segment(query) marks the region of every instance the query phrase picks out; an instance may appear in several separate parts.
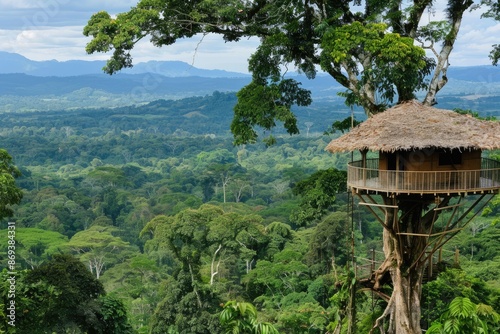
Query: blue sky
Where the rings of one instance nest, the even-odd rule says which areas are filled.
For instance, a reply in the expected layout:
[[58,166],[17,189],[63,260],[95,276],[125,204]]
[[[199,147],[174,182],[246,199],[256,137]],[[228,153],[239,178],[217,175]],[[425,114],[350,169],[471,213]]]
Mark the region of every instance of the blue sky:
[[[0,51],[15,52],[33,60],[48,60],[55,59],[61,61],[73,59],[95,60],[93,59],[108,59],[104,54],[87,55],[84,49],[88,39],[82,35],[83,27],[92,14],[100,10],[105,10],[112,14],[126,11],[137,3],[135,0],[0,0]],[[247,60],[258,44],[258,39],[246,40],[235,43],[225,43],[219,36],[205,36],[203,40],[199,36],[189,40],[182,40],[167,48],[156,48],[146,41],[139,43],[132,53],[135,63],[150,60],[181,60],[200,68],[213,69],[225,69],[230,71],[247,72]],[[484,19],[480,20],[480,11],[465,14],[459,37],[450,59],[451,66],[490,65],[488,55],[492,45],[500,42],[500,23]],[[436,0],[436,13],[432,15],[426,14],[422,20],[440,19],[439,6],[443,6],[444,0]]]

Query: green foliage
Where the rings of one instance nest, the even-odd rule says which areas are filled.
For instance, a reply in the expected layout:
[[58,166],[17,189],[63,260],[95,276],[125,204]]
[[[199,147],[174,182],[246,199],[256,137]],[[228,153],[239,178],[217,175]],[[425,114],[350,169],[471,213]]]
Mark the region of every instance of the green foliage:
[[465,298],[475,304],[492,304],[498,297],[499,292],[487,286],[483,280],[468,275],[465,271],[458,269],[449,269],[439,274],[437,279],[424,285],[422,296],[422,316],[425,321],[430,323],[437,319],[446,312],[450,303],[457,298]]
[[53,259],[30,271],[24,272],[16,281],[16,292],[20,298],[16,300],[17,306],[16,323],[17,333],[41,333],[56,332],[79,331],[91,333],[132,333],[128,324],[126,311],[123,305],[118,299],[105,296],[104,287],[93,276],[78,259],[68,255],[54,255]]
[[[36,311],[28,309],[27,314],[36,313],[41,314],[41,318],[36,321],[26,321],[21,315],[20,320],[20,328],[24,328],[27,330],[33,325],[35,330],[43,323],[44,328],[62,329],[74,326],[87,330],[97,325],[96,322],[97,305],[93,301],[105,292],[103,287],[91,274],[82,263],[70,256],[56,255],[53,260],[48,262],[28,273],[26,279],[26,283],[34,286],[41,283],[47,286],[46,291],[42,290],[37,290],[42,294],[37,299]],[[90,317],[84,315],[89,313]],[[45,303],[41,302],[45,299]]]
[[220,315],[220,320],[222,325],[228,329],[225,330],[229,333],[238,333],[239,331],[248,332],[252,331],[254,326],[255,321],[257,317],[257,311],[255,307],[251,304],[243,302],[229,301],[224,304],[224,308]]
[[139,254],[126,260],[106,270],[100,279],[107,291],[112,291],[113,296],[118,296],[122,300],[127,311],[130,322],[136,330],[140,331],[148,328],[149,321],[158,303],[161,299],[158,289],[166,275],[155,262],[153,255]]
[[304,225],[318,220],[326,213],[330,210],[335,200],[338,193],[346,191],[347,179],[347,175],[345,171],[340,171],[333,168],[316,172],[306,179],[297,183],[293,189],[294,195],[301,195],[301,202],[298,210],[293,213],[291,219],[301,225]]
[[[312,102],[309,91],[300,88],[298,83],[292,79],[287,79],[269,84],[253,82],[242,89],[237,93],[238,98],[238,102],[234,108],[234,116],[231,126],[231,130],[235,135],[235,145],[239,145],[249,143],[255,143],[257,139],[257,133],[253,126],[257,126],[266,131],[271,131],[276,125],[276,121],[282,122],[285,128],[290,135],[299,133],[296,116],[291,112],[291,106],[295,104],[299,106],[307,106]],[[271,136],[264,140],[267,145],[275,144],[276,140]]]
[[330,313],[314,301],[312,302],[304,298],[284,308],[283,312],[281,312],[277,318],[278,322],[276,326],[278,330],[282,329],[285,333],[318,333],[316,334],[324,333],[329,322]]
[[124,186],[130,184],[123,170],[115,167],[109,166],[99,166],[95,168],[95,169],[88,173],[88,177],[94,180],[105,187]]
[[356,120],[356,118],[352,116],[350,116],[340,121],[334,121],[332,125],[329,129],[325,131],[325,134],[334,134],[339,131],[343,134],[344,133],[349,131],[354,127],[355,127],[360,124],[361,124],[361,122]]
[[133,333],[131,326],[128,321],[127,315],[127,311],[123,302],[119,299],[113,296],[107,295],[99,296],[100,311],[102,319],[104,323],[102,331],[104,333],[125,334],[129,334]]
[[500,219],[497,218],[500,211],[500,196],[496,195],[491,201],[488,207],[484,208],[483,215],[488,216],[488,215],[493,217],[493,224],[497,226],[500,221]]
[[273,261],[264,260],[258,261],[254,269],[252,270],[244,277],[243,282],[247,287],[247,292],[250,297],[268,307],[272,308],[281,303],[281,299],[289,293],[306,290],[309,282],[309,271],[307,266],[300,260],[301,254],[294,250],[290,248],[286,248],[280,252],[275,254]]
[[225,332],[235,334],[241,333],[256,334],[277,334],[279,333],[272,324],[265,322],[257,322],[257,310],[252,304],[245,302],[229,301],[224,304],[219,317]]
[[[217,206],[205,204],[198,209],[186,209],[173,216],[159,216],[148,223],[142,233],[152,233],[153,237],[152,241],[157,240],[158,249],[166,248],[170,251],[178,266],[174,273],[175,282],[171,282],[162,302],[159,303],[152,321],[153,332],[168,328],[182,333],[190,323],[190,332],[203,333],[209,333],[211,327],[214,332],[216,325],[213,321],[216,314],[215,310],[222,295],[219,290],[236,287],[234,280],[238,280],[241,275],[239,265],[245,263],[247,270],[258,254],[268,242],[264,229],[258,217],[249,215],[243,216],[234,212],[227,213]],[[221,271],[226,273],[226,278],[221,277]],[[269,234],[275,234],[274,228]],[[207,267],[202,264],[208,262]]]
[[[362,64],[364,70],[359,81],[359,91],[363,85],[373,85],[376,91],[380,93],[384,103],[376,108],[383,108],[393,101],[397,94],[400,102],[415,98],[414,92],[426,88],[425,78],[433,68],[433,63],[426,59],[424,50],[414,44],[412,38],[401,36],[397,33],[387,33],[387,25],[383,23],[363,23],[356,21],[352,23],[330,28],[325,32],[322,41],[323,52],[329,56],[328,60],[337,66],[347,62],[357,61]],[[366,65],[369,58],[373,62],[373,66]],[[363,103],[363,97],[358,95],[359,103]]]
[[[331,322],[328,324],[327,329],[333,332],[340,330],[344,326],[345,326],[348,320],[348,309],[350,306],[349,300],[350,300],[352,294],[356,288],[357,283],[355,275],[353,271],[347,271],[340,279],[342,283],[339,289],[335,292],[331,298],[333,313],[331,318]],[[334,282],[337,284],[340,282]]]
[[60,233],[36,228],[16,228],[16,252],[19,257],[18,261],[22,259],[28,266],[32,269],[54,254],[62,251],[68,242],[68,238]]
[[105,269],[105,265],[110,266],[122,261],[134,251],[134,248],[120,238],[113,235],[112,233],[117,231],[116,228],[108,226],[100,226],[96,225],[75,234],[64,247],[65,251],[74,253],[82,262],[87,264],[91,272],[99,279]]
[[[345,194],[335,194],[335,201],[315,223],[300,226],[289,222],[291,211],[299,206],[304,196],[292,192],[297,185],[313,192],[324,183],[335,185],[326,175],[308,183],[300,181],[319,170],[344,167],[350,156],[326,154],[323,149],[330,139],[317,133],[291,137],[275,129],[276,145],[266,148],[264,144],[234,147],[228,133],[230,105],[236,102],[234,95],[218,93],[211,96],[175,101],[157,101],[144,108],[119,108],[111,110],[74,111],[5,115],[0,130],[3,142],[24,172],[15,182],[24,189],[23,201],[13,206],[19,269],[45,267],[58,252],[73,252],[86,271],[92,259],[98,267],[101,256],[104,264],[99,280],[110,295],[124,302],[106,301],[108,319],[123,319],[123,306],[133,329],[141,333],[222,333],[219,315],[221,301],[232,300],[254,303],[258,308],[258,322],[272,323],[280,332],[303,333],[310,327],[312,332],[323,332],[332,327],[342,304],[331,297],[341,290],[336,281],[343,281],[341,270],[333,271],[332,256],[338,266],[347,260]],[[465,229],[454,244],[468,260],[460,259],[468,275],[452,276],[424,289],[424,297],[429,292],[429,321],[436,320],[458,294],[477,304],[487,304],[498,310],[500,298],[492,287],[498,287],[497,226],[491,224],[498,214],[495,205],[490,212],[479,220],[478,230]],[[35,325],[63,299],[62,289],[75,287],[79,277],[60,288],[44,280],[25,283],[28,272],[20,271],[18,283],[21,309],[26,310],[24,323]],[[353,211],[360,243],[356,244],[357,257],[367,257],[366,250],[380,248],[381,226],[360,206]],[[382,301],[369,299],[358,293],[358,332],[368,332],[374,319],[381,314]],[[331,107],[323,105],[315,109],[297,109],[297,125],[312,119],[317,124],[331,124],[326,115]],[[102,295],[81,304],[95,328],[104,327]],[[228,199],[223,203],[221,177],[228,170]],[[246,182],[245,193],[238,203],[232,191]],[[79,332],[75,319],[65,329]],[[83,313],[77,304],[69,316]],[[204,185],[204,177],[213,179]],[[29,327],[26,332],[38,333]]]
[[486,120],[493,121],[497,119],[493,116],[481,117],[478,112],[473,111],[469,109],[465,110],[466,109],[455,108],[454,111],[460,114],[465,115],[469,115],[475,118],[477,118],[482,120]]
[[439,321],[434,322],[427,332],[428,333],[461,334],[469,333],[474,334],[485,333],[495,333],[500,327],[500,315],[487,305],[481,304],[477,305],[467,298],[461,297],[457,297],[452,300],[447,311],[441,316]]
[[325,274],[331,270],[333,265],[344,266],[348,260],[350,253],[350,246],[348,242],[350,226],[350,223],[346,212],[333,212],[320,221],[313,231],[309,241],[309,250],[305,257],[310,265],[310,270],[315,273],[321,274]]
[[11,206],[20,202],[23,196],[22,190],[18,188],[15,182],[15,178],[22,176],[19,170],[13,163],[12,158],[5,149],[0,149],[0,192],[1,196],[0,207],[0,219],[7,217],[12,216],[13,212]]
[[220,332],[220,323],[218,317],[221,301],[218,295],[197,280],[193,281],[189,272],[180,271],[175,278],[165,282],[166,288],[163,300],[158,304],[150,322],[151,333],[160,334],[167,332],[181,333],[208,334]]
[[[29,246],[33,262],[19,261],[22,266],[35,267],[48,260],[48,256],[60,252],[72,252],[96,277],[99,263],[104,264],[98,278],[107,290],[122,299],[134,330],[146,332],[152,329],[191,332],[190,325],[198,331],[221,332],[218,316],[220,301],[248,297],[241,279],[255,270],[256,264],[264,260],[272,264],[276,259],[284,269],[297,267],[304,272],[289,281],[298,292],[288,291],[282,302],[287,304],[286,314],[291,315],[302,301],[316,303],[314,298],[328,299],[329,282],[324,284],[318,293],[307,293],[310,273],[301,261],[289,262],[303,257],[308,250],[306,238],[287,223],[289,214],[297,205],[289,186],[321,167],[344,164],[345,158],[325,156],[323,149],[328,139],[324,137],[277,138],[279,145],[265,149],[264,144],[246,148],[237,165],[235,151],[229,138],[174,137],[159,133],[124,134],[106,129],[75,127],[78,136],[67,137],[61,132],[42,131],[36,142],[26,141],[32,129],[14,133],[9,141],[16,149],[15,153],[30,167],[21,182],[27,187],[25,201],[15,207],[19,236],[19,254],[29,259],[23,250]],[[202,206],[202,188],[198,178],[209,173],[222,173],[230,166],[230,177],[235,179],[245,175],[250,188],[243,202],[236,203],[232,196],[223,204],[218,174],[212,187],[213,195],[210,204]],[[269,295],[263,296],[252,289],[251,293],[262,300],[269,300],[268,307],[262,315],[264,322],[277,322],[276,304]],[[37,294],[53,300],[45,285],[40,284]],[[135,152],[131,163],[124,163],[123,149]],[[72,148],[60,154],[50,151],[53,147]],[[39,143],[37,154],[29,155],[26,150]],[[95,132],[110,132],[95,138],[89,136]],[[288,328],[291,322],[284,320],[280,326]],[[38,303],[35,297],[29,297],[26,302]],[[178,247],[168,247],[168,238]],[[168,230],[173,223],[175,234]],[[200,309],[197,294],[203,303]]]
[[[361,105],[369,115],[382,111],[397,98],[398,102],[414,99],[416,91],[429,89],[433,95],[442,87],[426,83],[436,64],[426,56],[424,46],[445,42],[444,47],[453,46],[463,13],[472,5],[472,0],[463,3],[450,2],[446,9],[448,16],[445,24],[441,22],[432,22],[423,28],[419,28],[420,17],[433,5],[429,2],[417,5],[377,1],[366,3],[355,3],[345,0],[324,4],[278,1],[271,3],[249,2],[233,0],[221,6],[219,1],[204,0],[193,3],[181,3],[174,1],[152,1],[142,0],[128,12],[113,17],[105,12],[98,12],[91,17],[83,33],[91,39],[86,48],[87,52],[113,52],[103,71],[111,74],[132,65],[131,51],[138,41],[149,35],[154,46],[168,46],[185,37],[191,37],[198,33],[213,33],[221,35],[226,41],[237,41],[244,37],[259,37],[261,42],[249,61],[249,69],[252,73],[252,82],[239,92],[235,115],[231,128],[237,144],[252,143],[257,140],[259,129],[266,130],[264,143],[269,145],[275,143],[275,137],[266,133],[275,127],[277,121],[282,123],[288,134],[298,133],[296,117],[291,110],[292,105],[308,105],[311,101],[309,91],[300,88],[298,83],[286,77],[286,72],[292,66],[311,79],[316,77],[317,70],[321,69],[348,90],[343,95],[349,105]],[[447,64],[443,63],[436,67],[435,82],[441,74],[445,78]],[[438,60],[447,62],[447,53],[443,52]]]
[[435,43],[443,42],[451,31],[451,28],[448,21],[435,21],[434,22],[430,22],[426,25],[420,27],[418,33],[419,39],[426,40]]

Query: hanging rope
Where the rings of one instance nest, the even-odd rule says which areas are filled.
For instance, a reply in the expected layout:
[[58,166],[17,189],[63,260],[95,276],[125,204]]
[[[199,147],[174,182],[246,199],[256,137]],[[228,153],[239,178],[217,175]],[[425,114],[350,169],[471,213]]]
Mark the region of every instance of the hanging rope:
[[[350,227],[350,247],[351,251],[352,279],[350,273],[347,278],[350,279],[349,286],[350,290],[349,292],[348,315],[348,323],[347,334],[354,334],[356,330],[356,287],[358,281],[357,276],[355,253],[354,226],[354,197],[348,189],[348,209],[350,213],[351,226]],[[351,105],[351,130],[354,126],[354,118],[353,109]],[[353,152],[351,152],[351,163],[354,161]]]

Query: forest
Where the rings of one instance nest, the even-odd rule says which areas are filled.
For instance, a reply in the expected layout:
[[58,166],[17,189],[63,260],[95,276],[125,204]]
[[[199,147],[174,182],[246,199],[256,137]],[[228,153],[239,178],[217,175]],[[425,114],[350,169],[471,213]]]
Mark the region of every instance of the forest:
[[[352,154],[329,154],[323,149],[334,136],[327,125],[333,116],[326,106],[316,105],[296,109],[301,135],[293,136],[275,130],[276,143],[270,147],[262,143],[235,146],[228,129],[236,94],[216,92],[210,95],[179,100],[159,100],[143,106],[93,110],[82,109],[4,114],[0,129],[1,147],[8,151],[22,174],[16,181],[23,193],[22,202],[12,206],[13,216],[5,219],[0,232],[3,246],[8,244],[8,221],[16,225],[16,328],[18,333],[224,333],[236,325],[261,328],[259,333],[333,333],[336,328],[345,333],[349,324],[345,305],[354,305],[356,333],[369,333],[374,321],[383,311],[386,302],[358,283],[370,275],[370,268],[382,259],[382,228],[369,212],[352,199],[345,186],[345,168]],[[500,277],[500,200],[498,196],[459,235],[444,247],[441,259],[432,277],[426,277],[422,295],[422,329],[440,321],[451,307],[461,302],[463,312],[473,309],[467,317],[455,316],[460,326],[473,320],[493,333],[499,331]],[[0,330],[9,333],[9,256],[6,246],[0,250],[2,320]],[[351,283],[357,286],[354,298],[348,293]],[[332,118],[340,120],[346,117],[345,112],[340,112]],[[500,153],[492,151],[489,157],[500,158]]]
[[[248,73],[235,95],[227,93],[228,80],[219,79],[220,89],[200,80],[192,88],[203,92],[195,98],[184,95],[157,73],[128,76],[126,93],[108,77],[85,77],[97,87],[82,86],[76,78],[24,78],[31,88],[15,85],[16,76],[2,84],[9,94],[2,102],[5,121],[0,127],[1,144],[0,157],[0,217],[5,219],[2,281],[2,331],[29,333],[220,333],[429,334],[496,333],[500,331],[499,230],[498,167],[479,168],[489,174],[463,178],[476,184],[452,188],[452,177],[442,182],[435,168],[410,170],[405,158],[436,149],[437,165],[452,175],[468,176],[484,160],[496,167],[500,146],[495,72],[485,67],[473,74],[477,80],[459,83],[451,97],[453,51],[468,30],[466,19],[500,21],[500,5],[490,0],[339,1],[142,0],[122,14],[100,10],[91,15],[82,30],[86,54],[105,54],[104,73],[112,75],[131,68],[144,42],[173,51],[172,45],[185,39],[201,38],[194,54],[206,35],[216,35],[228,43],[256,37],[260,43],[246,60]],[[439,187],[422,189],[398,187],[407,172],[432,176]],[[491,65],[499,65],[500,43],[482,47]],[[374,160],[370,151],[381,152],[377,163],[386,163],[387,174],[379,174],[382,168],[366,168]],[[331,141],[346,130],[349,143],[331,149]],[[60,97],[45,89],[44,80],[62,88]],[[319,98],[306,83],[313,78],[326,100]],[[353,167],[360,172],[359,187],[352,185]],[[371,181],[390,183],[396,187],[368,187]],[[474,168],[460,158],[473,154]],[[466,39],[466,49],[475,49],[474,38]],[[380,208],[383,217],[378,216],[371,207]],[[490,180],[490,187],[477,187]]]

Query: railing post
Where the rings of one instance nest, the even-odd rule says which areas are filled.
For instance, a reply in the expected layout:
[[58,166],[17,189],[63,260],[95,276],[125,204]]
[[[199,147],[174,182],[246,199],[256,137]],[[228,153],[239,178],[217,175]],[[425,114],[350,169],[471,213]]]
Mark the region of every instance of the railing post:
[[363,167],[363,172],[362,176],[363,180],[363,185],[366,186],[367,171],[366,167]]
[[362,161],[363,177],[363,185],[366,186],[367,167],[366,160],[367,150],[361,150]]

